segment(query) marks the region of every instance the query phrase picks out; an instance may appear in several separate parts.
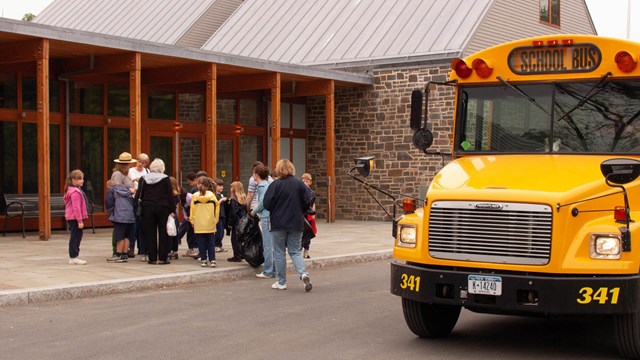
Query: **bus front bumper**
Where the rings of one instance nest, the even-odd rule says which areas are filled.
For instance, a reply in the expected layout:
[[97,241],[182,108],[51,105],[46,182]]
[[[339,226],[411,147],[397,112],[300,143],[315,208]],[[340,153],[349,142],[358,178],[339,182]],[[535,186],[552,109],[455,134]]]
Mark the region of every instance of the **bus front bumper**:
[[463,306],[475,311],[493,313],[566,315],[575,314],[616,314],[637,312],[640,295],[640,276],[636,274],[632,275],[566,275],[548,274],[529,275],[493,272],[459,268],[455,270],[430,268],[393,261],[391,265],[391,292],[400,297],[426,303],[456,305]]

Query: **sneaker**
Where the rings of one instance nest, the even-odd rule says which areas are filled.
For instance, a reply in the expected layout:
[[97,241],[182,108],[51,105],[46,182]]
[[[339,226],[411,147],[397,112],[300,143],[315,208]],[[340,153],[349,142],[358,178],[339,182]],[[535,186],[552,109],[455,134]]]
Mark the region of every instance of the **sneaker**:
[[138,259],[142,262],[148,262],[148,255],[144,254],[138,254],[139,258],[141,259]]
[[202,260],[204,261],[201,261],[201,267],[207,267],[208,265],[206,260]]
[[275,282],[271,287],[272,289],[281,290],[285,290],[287,289],[287,285],[285,284],[281,285],[277,282]]
[[303,254],[303,258],[308,259],[310,259],[310,257],[308,253],[308,249],[304,249]]
[[215,268],[216,266],[216,262],[215,260],[211,260],[209,264],[210,267]]
[[263,272],[256,274],[257,279],[258,278],[265,279],[270,279],[275,277],[273,276],[271,276],[267,275]]
[[81,259],[77,257],[75,258],[70,258],[69,260],[69,264],[72,265],[83,265],[87,264],[87,261]]
[[134,249],[130,249],[127,254],[128,258],[135,258],[135,253]]
[[121,258],[121,262],[128,262],[128,255],[126,254],[122,254],[120,258]]
[[303,276],[302,274],[301,280],[303,281],[304,285],[305,291],[308,292],[312,290],[312,285],[309,278],[308,274],[304,274]]
[[194,259],[196,259],[200,256],[199,251],[200,250],[194,249],[191,255]]
[[216,247],[215,250],[215,252],[226,252],[229,250],[222,248],[224,247]]
[[242,260],[243,259],[238,256],[234,256],[229,258],[226,260],[229,262],[241,262]]
[[106,261],[108,262],[115,263],[119,263],[123,262],[121,256],[120,256],[115,255],[110,258],[107,258]]

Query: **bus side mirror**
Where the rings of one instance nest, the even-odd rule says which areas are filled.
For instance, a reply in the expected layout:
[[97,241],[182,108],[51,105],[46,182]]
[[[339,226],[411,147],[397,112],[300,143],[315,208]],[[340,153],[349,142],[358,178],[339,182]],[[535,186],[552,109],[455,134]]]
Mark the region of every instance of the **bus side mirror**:
[[600,166],[601,172],[607,181],[608,182],[619,185],[626,184],[635,180],[640,176],[640,161],[632,159],[622,158],[615,158],[603,161]]
[[367,177],[370,173],[370,172],[374,165],[374,156],[368,156],[364,157],[354,158],[355,163],[355,167],[354,168],[358,170],[358,171],[362,177]]
[[421,90],[412,90],[411,99],[410,127],[414,131],[419,130],[421,126],[422,114],[422,108],[423,94]]

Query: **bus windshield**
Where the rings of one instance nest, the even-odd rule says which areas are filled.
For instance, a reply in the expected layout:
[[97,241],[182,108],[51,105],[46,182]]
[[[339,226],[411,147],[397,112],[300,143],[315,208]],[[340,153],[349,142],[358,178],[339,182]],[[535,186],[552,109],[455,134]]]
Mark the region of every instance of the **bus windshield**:
[[460,86],[456,144],[456,153],[541,153],[640,154],[640,81],[582,81],[578,82],[561,82],[537,84],[504,84],[488,86]]

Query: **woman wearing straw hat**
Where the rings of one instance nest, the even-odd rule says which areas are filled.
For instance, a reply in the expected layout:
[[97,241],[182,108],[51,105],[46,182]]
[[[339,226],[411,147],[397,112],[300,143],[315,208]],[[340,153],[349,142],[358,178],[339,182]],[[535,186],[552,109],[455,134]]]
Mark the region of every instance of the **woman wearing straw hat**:
[[135,218],[133,202],[133,194],[135,190],[133,181],[129,178],[128,173],[131,165],[137,161],[127,152],[123,152],[114,161],[115,165],[110,182],[111,186],[107,195],[107,209],[109,213],[109,218],[112,222],[114,226],[113,231],[113,239],[114,243],[113,256],[107,259],[108,262],[128,262],[128,256],[129,240],[135,237]]

